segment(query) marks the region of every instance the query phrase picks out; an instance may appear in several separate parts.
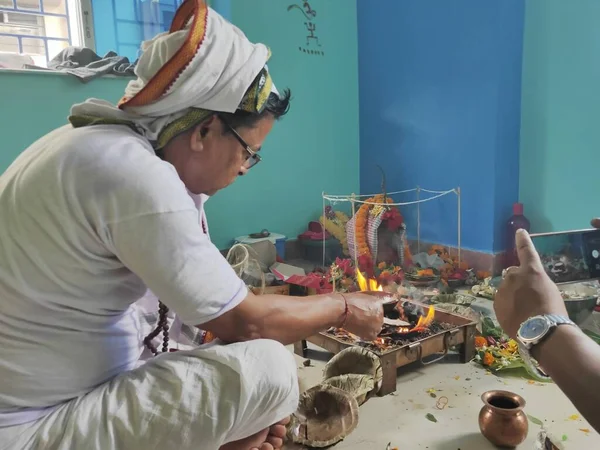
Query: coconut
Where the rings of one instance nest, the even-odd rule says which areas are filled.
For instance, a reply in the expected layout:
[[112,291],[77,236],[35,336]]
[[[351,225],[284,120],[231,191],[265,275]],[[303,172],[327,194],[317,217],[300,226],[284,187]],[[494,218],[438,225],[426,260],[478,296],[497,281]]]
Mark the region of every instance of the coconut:
[[288,439],[298,444],[314,448],[322,448],[331,446],[342,440],[354,430],[358,423],[358,404],[353,396],[345,391],[329,385],[318,385],[301,394],[297,412],[293,414],[287,429],[287,435]]
[[377,393],[381,387],[383,376],[383,369],[379,358],[374,352],[361,347],[353,346],[343,350],[332,358],[326,365],[324,369],[323,376],[324,383],[331,385],[344,390],[354,396],[358,403],[362,404],[369,398]]
[[343,390],[354,396],[359,406],[365,402],[369,394],[375,390],[375,383],[373,377],[369,375],[351,374],[347,374],[345,375],[341,375],[329,378],[322,383],[325,385],[329,385]]

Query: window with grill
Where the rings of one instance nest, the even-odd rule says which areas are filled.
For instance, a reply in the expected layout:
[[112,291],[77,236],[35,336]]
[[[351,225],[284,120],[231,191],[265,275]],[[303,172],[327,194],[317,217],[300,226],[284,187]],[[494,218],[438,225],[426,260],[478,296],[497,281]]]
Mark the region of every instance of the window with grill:
[[81,1],[65,0],[0,0],[0,53],[17,54],[29,57],[29,61],[38,66],[46,66],[49,59],[70,45],[85,46],[81,25],[82,21],[78,19]]
[[102,56],[111,50],[134,61],[140,56],[140,43],[168,29],[176,10],[183,0],[0,0],[0,67],[2,67],[2,57],[22,58],[28,64],[43,67],[62,50],[69,46],[89,47]]

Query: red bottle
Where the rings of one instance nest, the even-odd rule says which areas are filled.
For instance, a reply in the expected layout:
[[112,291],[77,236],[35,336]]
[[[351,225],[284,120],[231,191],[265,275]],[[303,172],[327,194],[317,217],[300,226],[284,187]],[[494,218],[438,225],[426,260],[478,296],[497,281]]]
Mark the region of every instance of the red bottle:
[[523,215],[524,207],[522,203],[515,203],[513,206],[513,214],[507,223],[507,262],[506,266],[519,266],[519,260],[516,252],[515,237],[516,231],[520,229],[524,229],[529,232],[530,230],[530,221]]

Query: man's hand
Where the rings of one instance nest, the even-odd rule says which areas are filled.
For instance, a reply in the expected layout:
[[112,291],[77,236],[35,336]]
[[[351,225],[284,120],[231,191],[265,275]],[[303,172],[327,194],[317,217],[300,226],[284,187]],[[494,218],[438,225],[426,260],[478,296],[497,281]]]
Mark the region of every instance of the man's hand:
[[[570,326],[560,326],[542,342],[534,347],[535,358],[558,386],[574,404],[579,411],[597,431],[600,431],[600,392],[597,388],[600,383],[600,347],[578,328]],[[517,246],[521,267],[510,269],[496,296],[494,306],[501,325],[507,333],[514,337],[521,322],[535,315],[550,313],[567,316],[565,305],[558,289],[544,272],[539,258],[527,233],[519,232],[516,237]],[[592,226],[600,229],[600,219],[593,219]]]
[[332,327],[340,327],[343,323],[344,328],[366,340],[374,340],[383,327],[383,302],[381,298],[367,293],[350,293],[346,294],[332,293],[303,297],[299,297],[270,294],[264,295],[254,295],[249,293],[245,300],[236,307],[209,322],[199,325],[200,328],[213,333],[224,342],[237,342],[258,339],[274,339],[286,345],[297,342]]
[[383,306],[383,299],[363,293],[345,293],[344,296],[348,305],[348,314],[343,328],[365,340],[371,341],[376,339],[383,326],[384,313]]
[[[529,318],[537,315],[552,314],[567,316],[566,308],[560,292],[558,288],[547,275],[544,270],[541,261],[528,233],[524,230],[519,230],[516,235],[516,243],[520,266],[509,268],[495,296],[494,307],[497,318],[502,328],[510,337],[515,338],[520,325]],[[600,219],[597,224],[600,228]]]

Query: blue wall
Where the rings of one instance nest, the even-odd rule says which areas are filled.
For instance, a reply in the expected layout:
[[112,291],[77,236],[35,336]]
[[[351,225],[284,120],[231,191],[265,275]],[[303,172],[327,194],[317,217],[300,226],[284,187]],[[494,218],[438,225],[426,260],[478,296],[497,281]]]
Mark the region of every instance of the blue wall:
[[[379,0],[375,7],[370,0],[358,0],[360,138],[361,188],[362,192],[378,192],[381,178],[374,164],[385,167],[390,191],[418,186],[443,191],[460,185],[462,192],[462,247],[489,252],[503,249],[503,225],[511,213],[511,205],[518,197],[521,62],[524,8],[521,0],[486,1],[476,0]],[[453,245],[457,244],[456,197],[450,196],[423,205],[421,215],[422,239]],[[416,207],[403,207],[410,231],[414,235]]]
[[542,232],[586,228],[591,217],[600,215],[600,202],[598,176],[600,165],[600,57],[600,2],[596,0],[563,1],[559,0],[527,0],[526,5],[526,29],[524,39],[520,197],[526,208],[526,214],[532,223],[532,230]]

